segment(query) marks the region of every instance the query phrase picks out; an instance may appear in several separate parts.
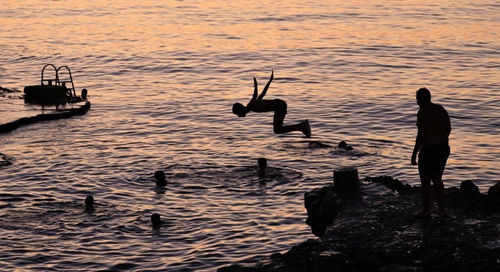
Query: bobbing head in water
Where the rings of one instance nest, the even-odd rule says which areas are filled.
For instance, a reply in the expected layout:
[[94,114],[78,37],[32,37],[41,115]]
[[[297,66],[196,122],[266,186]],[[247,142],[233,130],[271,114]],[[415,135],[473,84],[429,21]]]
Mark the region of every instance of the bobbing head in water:
[[347,150],[352,150],[353,148],[353,147],[349,145],[344,141],[340,141],[342,142],[339,142],[338,146],[339,148],[343,148]]
[[166,176],[164,172],[162,171],[156,171],[154,174],[156,181],[156,185],[158,186],[162,186],[162,187],[167,185]]
[[151,221],[153,228],[153,229],[157,229],[161,227],[161,219],[159,214],[157,213],[155,213],[151,215]]
[[88,90],[86,89],[82,89],[81,94],[82,101],[83,100],[87,100]]
[[85,208],[88,209],[94,209],[94,197],[90,195],[86,197],[85,202]]
[[259,171],[258,169],[259,176],[265,176],[266,174],[267,163],[267,159],[265,158],[260,158],[258,159]]

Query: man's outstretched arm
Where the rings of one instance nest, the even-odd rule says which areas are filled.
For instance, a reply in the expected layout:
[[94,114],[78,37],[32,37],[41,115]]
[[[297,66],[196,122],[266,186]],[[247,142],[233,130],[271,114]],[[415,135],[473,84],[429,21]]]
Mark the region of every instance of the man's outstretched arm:
[[268,89],[274,77],[273,75],[273,71],[272,69],[272,73],[269,80],[264,89],[257,99],[259,100],[263,98],[267,92]]
[[252,97],[252,101],[253,101],[257,98],[258,94],[258,85],[257,81],[255,77],[253,77],[254,83],[254,92]]

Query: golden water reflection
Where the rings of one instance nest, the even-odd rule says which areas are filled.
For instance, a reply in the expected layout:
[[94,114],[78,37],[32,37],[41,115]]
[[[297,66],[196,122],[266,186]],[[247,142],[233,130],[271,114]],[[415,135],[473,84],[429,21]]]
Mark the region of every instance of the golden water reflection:
[[[164,1],[160,3],[150,0],[143,1],[140,5],[125,1],[54,1],[40,7],[40,0],[8,1],[5,5],[9,7],[0,20],[5,33],[17,33],[12,37],[8,37],[13,43],[28,46],[27,41],[46,41],[47,51],[68,52],[79,50],[90,52],[135,50],[139,52],[158,50],[170,50],[183,49],[187,44],[191,50],[225,50],[238,51],[280,49],[303,47],[334,47],[355,44],[395,46],[416,46],[435,42],[437,47],[441,42],[466,44],[487,43],[496,43],[498,39],[498,28],[494,28],[491,20],[495,18],[493,10],[477,10],[480,5],[470,6],[449,1],[448,9],[436,10],[433,1],[401,1],[380,4],[373,1],[328,1],[304,3],[296,0],[280,1],[255,1],[250,4],[246,1],[198,1],[192,4],[175,1]],[[27,7],[25,15],[11,14],[7,10],[17,10],[22,7]]]

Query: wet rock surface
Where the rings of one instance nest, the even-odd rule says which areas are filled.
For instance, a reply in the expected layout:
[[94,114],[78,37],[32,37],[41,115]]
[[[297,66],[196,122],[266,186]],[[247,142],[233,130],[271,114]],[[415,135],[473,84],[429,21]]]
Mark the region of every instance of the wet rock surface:
[[334,186],[325,186],[319,189],[315,189],[309,192],[305,193],[304,200],[304,204],[307,211],[308,217],[305,223],[312,227],[311,228],[312,233],[317,236],[320,237],[324,235],[327,227],[334,223],[334,219],[338,214],[341,207],[341,201],[336,197],[335,190]]
[[[285,254],[274,254],[268,259],[252,267],[246,267],[235,265],[219,269],[221,271],[397,271],[500,271],[500,197],[498,193],[498,183],[489,194],[481,194],[474,190],[461,190],[457,188],[449,188],[445,190],[448,217],[439,217],[437,214],[428,219],[413,219],[413,215],[421,209],[420,188],[406,185],[391,177],[367,177],[358,192],[336,192],[336,198],[342,202],[342,207],[332,225],[328,227],[321,239],[310,239],[294,247]],[[333,187],[323,190],[334,190]]]

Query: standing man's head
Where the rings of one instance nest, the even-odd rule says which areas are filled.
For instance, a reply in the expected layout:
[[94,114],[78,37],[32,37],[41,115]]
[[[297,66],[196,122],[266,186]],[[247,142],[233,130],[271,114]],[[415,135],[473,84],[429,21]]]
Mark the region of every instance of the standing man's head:
[[423,104],[431,102],[431,95],[430,91],[426,88],[421,88],[417,90],[416,95],[417,102],[419,106]]
[[240,103],[234,103],[232,108],[232,112],[240,117],[245,117],[247,112],[245,106]]

